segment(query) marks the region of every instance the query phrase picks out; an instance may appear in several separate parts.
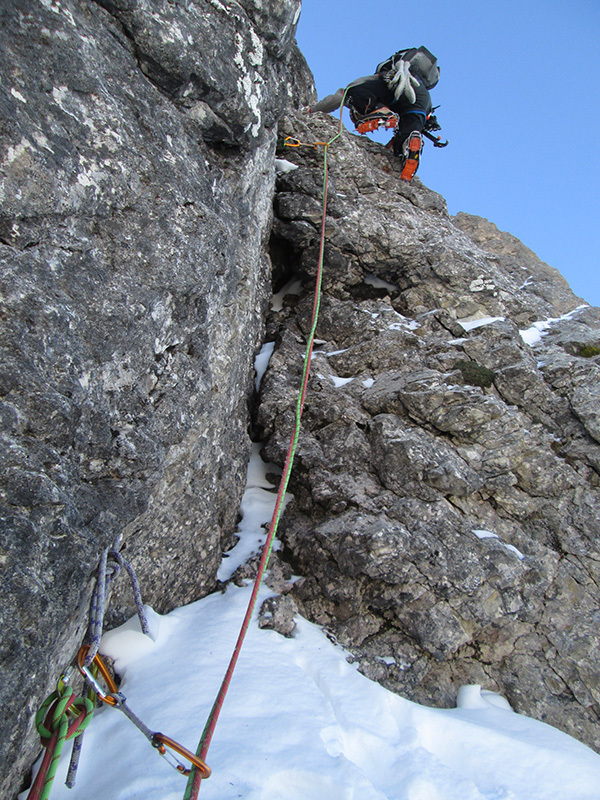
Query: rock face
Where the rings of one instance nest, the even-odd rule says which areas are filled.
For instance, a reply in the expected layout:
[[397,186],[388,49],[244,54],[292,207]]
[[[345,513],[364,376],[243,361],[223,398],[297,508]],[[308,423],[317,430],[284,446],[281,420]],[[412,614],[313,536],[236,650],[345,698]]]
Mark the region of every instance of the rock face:
[[[281,116],[311,101],[312,79],[293,41],[301,0],[97,0],[16,0],[1,10],[0,277],[0,657],[1,661],[0,794],[12,799],[38,747],[33,715],[81,643],[99,554],[119,536],[139,576],[145,600],[161,612],[214,590],[221,553],[232,543],[252,431],[270,460],[283,462],[311,312],[321,212],[322,151],[309,146],[279,153],[298,166],[279,175],[273,220],[276,142],[287,134],[306,142],[330,140],[337,126],[328,116]],[[270,579],[278,596],[262,609],[260,624],[293,636],[296,609],[325,626],[349,648],[365,673],[414,700],[453,706],[460,683],[479,683],[506,694],[515,708],[555,724],[598,748],[599,668],[593,655],[598,643],[600,416],[600,311],[582,307],[559,274],[510,236],[484,220],[463,214],[449,218],[443,199],[420,184],[402,184],[396,160],[378,145],[344,134],[331,149],[323,302],[304,425],[282,529],[283,546]],[[253,396],[253,360],[265,334],[276,346],[258,398]],[[268,313],[272,276],[276,292],[293,278],[302,288]],[[113,619],[131,612],[133,602],[118,583],[112,598]]]
[[[201,0],[179,3],[127,0],[101,2],[16,0],[0,10],[1,69],[0,188],[1,329],[0,408],[2,431],[0,458],[0,647],[3,720],[0,726],[1,797],[12,797],[40,741],[32,730],[35,711],[82,641],[93,574],[101,551],[123,532],[125,554],[136,566],[146,601],[161,611],[212,591],[222,550],[234,530],[249,449],[247,400],[252,389],[254,352],[260,345],[270,287],[267,245],[271,227],[276,124],[286,103],[299,101],[312,82],[292,44],[301,0]],[[114,598],[116,612],[129,612],[132,598],[119,588]],[[290,74],[297,74],[293,97]]]
[[[291,487],[296,500],[287,507],[282,526],[283,554],[302,578],[289,595],[305,615],[327,627],[353,653],[364,673],[417,702],[453,706],[461,683],[478,683],[505,694],[516,709],[548,722],[599,748],[600,668],[595,657],[600,599],[600,432],[598,412],[600,312],[574,296],[563,279],[514,238],[482,219],[462,214],[450,219],[443,200],[416,180],[409,185],[399,181],[397,161],[379,146],[348,134],[329,149],[330,175],[324,293],[307,403]],[[269,316],[268,335],[276,346],[263,382],[257,420],[265,438],[264,457],[282,463],[291,426],[311,308],[312,281],[317,263],[322,153],[309,147],[287,150],[285,157],[299,167],[279,175],[272,249],[279,289],[291,276],[302,280],[302,289]],[[329,116],[287,118],[282,131],[306,142],[331,140],[337,125]]]

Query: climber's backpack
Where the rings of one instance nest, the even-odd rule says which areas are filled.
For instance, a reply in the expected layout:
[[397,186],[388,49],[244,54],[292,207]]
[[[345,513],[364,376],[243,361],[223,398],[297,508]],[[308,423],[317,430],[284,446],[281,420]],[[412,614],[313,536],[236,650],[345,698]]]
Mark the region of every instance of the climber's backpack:
[[376,68],[376,72],[380,74],[387,83],[393,86],[393,79],[397,71],[401,61],[408,62],[410,66],[410,70],[413,75],[421,77],[426,88],[433,89],[439,80],[440,74],[440,70],[437,64],[437,59],[424,45],[418,48],[412,48],[399,51],[385,61],[380,63]]

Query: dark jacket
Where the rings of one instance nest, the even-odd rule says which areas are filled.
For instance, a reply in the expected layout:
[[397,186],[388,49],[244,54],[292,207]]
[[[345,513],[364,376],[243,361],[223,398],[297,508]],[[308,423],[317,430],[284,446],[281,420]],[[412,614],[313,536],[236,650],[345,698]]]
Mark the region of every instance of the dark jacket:
[[[420,76],[415,76],[418,83],[415,87],[416,100],[413,105],[403,94],[397,101],[393,93],[379,74],[358,78],[349,85],[344,104],[352,107],[360,114],[368,113],[383,104],[399,115],[418,113],[426,117],[431,112],[432,106],[431,97]],[[311,107],[310,111],[321,111],[329,113],[339,108],[344,96],[345,89],[341,88],[334,94],[330,95]]]

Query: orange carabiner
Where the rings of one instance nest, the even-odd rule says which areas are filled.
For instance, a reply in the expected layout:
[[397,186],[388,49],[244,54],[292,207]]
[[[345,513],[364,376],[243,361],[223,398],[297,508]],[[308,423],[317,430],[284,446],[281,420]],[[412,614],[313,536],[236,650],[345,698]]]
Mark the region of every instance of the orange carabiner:
[[[167,747],[182,756],[192,764],[198,771],[201,779],[205,779],[211,776],[211,770],[205,762],[201,758],[190,751],[171,738],[159,732],[154,734],[152,743],[157,749],[161,755],[165,756]],[[191,773],[191,769],[179,764],[176,768],[183,775],[187,776]]]
[[88,666],[84,663],[86,654],[89,650],[89,645],[85,644],[80,648],[77,657],[77,668],[103,702],[114,707],[118,705],[117,700],[112,696],[118,692],[118,688],[106,665],[97,652],[91,664],[96,666],[104,681],[108,690],[107,692],[101,687],[97,679],[92,673]]
[[296,138],[287,135],[284,141],[284,146],[291,147],[299,147],[303,146],[312,147],[315,149],[320,146],[328,148],[330,142],[323,142],[319,141],[310,143],[303,142]]

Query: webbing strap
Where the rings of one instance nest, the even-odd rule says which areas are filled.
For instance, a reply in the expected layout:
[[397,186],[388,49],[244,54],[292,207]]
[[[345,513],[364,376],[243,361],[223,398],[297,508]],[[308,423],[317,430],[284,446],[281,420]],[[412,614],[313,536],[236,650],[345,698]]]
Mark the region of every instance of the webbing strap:
[[[324,146],[322,216],[318,265],[315,287],[311,326],[305,353],[301,387],[297,401],[294,425],[279,486],[276,502],[260,561],[248,607],[224,678],[203,731],[196,754],[204,761],[225,699],[244,640],[248,630],[271,553],[282,510],[283,499],[290,479],[293,462],[297,447],[300,432],[301,418],[307,391],[311,360],[320,306],[323,268],[328,187],[328,149],[342,134],[342,116],[347,88],[340,107],[339,127],[337,134],[327,142],[312,143],[311,146]],[[194,768],[189,777],[183,800],[197,800],[202,778],[198,770]],[[296,147],[303,143],[294,140]]]

